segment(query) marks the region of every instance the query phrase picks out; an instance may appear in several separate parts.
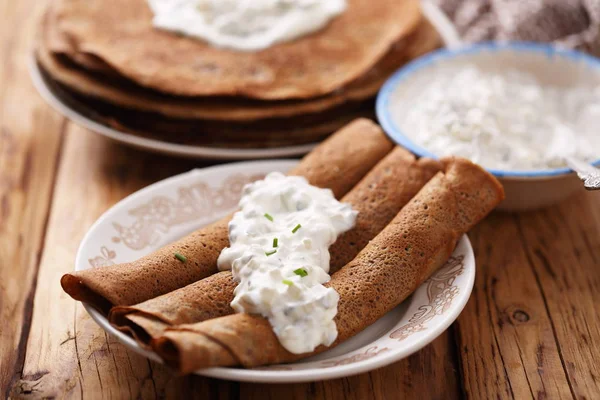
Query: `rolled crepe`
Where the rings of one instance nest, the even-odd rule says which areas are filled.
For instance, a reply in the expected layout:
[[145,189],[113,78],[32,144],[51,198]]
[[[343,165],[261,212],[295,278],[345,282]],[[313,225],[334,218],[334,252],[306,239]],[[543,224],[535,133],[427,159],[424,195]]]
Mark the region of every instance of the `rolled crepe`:
[[367,327],[406,299],[420,284],[445,263],[452,253],[459,238],[494,208],[504,197],[502,186],[493,176],[467,160],[451,158],[444,160],[445,172],[438,173],[400,212],[387,227],[350,262],[334,275],[328,285],[339,293],[340,299],[335,320],[339,335],[331,347],[319,346],[314,352],[303,354],[292,354],[282,347],[266,319],[260,316],[241,313],[209,320],[200,323],[169,327],[161,337],[151,342],[153,348],[166,362],[183,374],[207,367],[240,365],[247,367],[290,362],[324,351],[346,340]]
[[[410,152],[398,146],[372,169],[341,201],[352,205],[358,213],[355,227],[339,237],[330,248],[330,273],[335,272],[354,258],[394,217],[398,212],[442,167],[439,162],[426,158],[416,159]],[[172,292],[133,306],[124,306],[114,307],[110,313],[110,321],[121,329],[130,333],[143,344],[154,338],[170,325],[198,322],[234,313],[230,306],[234,296],[233,291],[237,284],[233,279],[231,273],[228,271],[215,274]]]
[[[62,288],[74,299],[88,303],[106,314],[113,305],[130,305],[139,303],[185,286],[217,272],[217,259],[222,249],[228,245],[228,222],[232,216],[228,216],[218,221],[202,228],[179,240],[133,262],[75,272],[64,275],[61,280]],[[359,119],[344,127],[309,153],[289,174],[304,176],[312,185],[331,189],[338,199],[349,191],[379,160],[392,150],[393,146],[376,124],[366,119]],[[188,260],[184,263],[175,258],[174,253],[182,253]]]

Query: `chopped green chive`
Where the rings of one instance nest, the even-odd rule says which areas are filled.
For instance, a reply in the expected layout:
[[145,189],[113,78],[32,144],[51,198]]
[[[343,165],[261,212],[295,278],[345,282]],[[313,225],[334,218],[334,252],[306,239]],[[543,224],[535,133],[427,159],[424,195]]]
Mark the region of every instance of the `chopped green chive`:
[[274,248],[278,247],[278,238],[274,238],[273,241],[273,246]]
[[176,258],[180,261],[184,263],[187,261],[187,258],[181,254],[180,253],[176,253],[174,254],[175,258]]
[[266,213],[264,215],[265,219],[266,218],[272,222],[274,221],[273,217],[270,214]]
[[299,277],[304,277],[308,275],[308,273],[305,269],[301,268],[299,268],[293,271],[295,274],[301,276]]
[[278,250],[272,250],[274,251],[266,252],[265,251],[265,255],[268,256],[275,254],[277,251]]
[[298,224],[293,228],[292,233],[296,233],[301,227],[301,224]]
[[286,285],[291,286],[293,285],[293,282],[289,280],[283,280],[282,283]]

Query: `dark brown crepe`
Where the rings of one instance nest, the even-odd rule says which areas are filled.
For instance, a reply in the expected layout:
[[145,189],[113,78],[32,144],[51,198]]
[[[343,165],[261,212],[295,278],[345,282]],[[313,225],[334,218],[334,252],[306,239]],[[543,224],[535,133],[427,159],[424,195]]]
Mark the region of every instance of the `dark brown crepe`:
[[[216,262],[221,250],[229,244],[228,237],[228,216],[146,256],[133,262],[75,272],[62,276],[61,283],[63,289],[74,299],[88,303],[106,314],[113,305],[133,305],[172,291],[190,284],[217,272]],[[358,119],[339,131],[308,154],[290,174],[304,176],[312,185],[331,189],[338,199],[349,191],[371,168],[394,147],[376,124],[369,120]],[[184,264],[174,257],[175,252],[183,254],[187,259]]]
[[170,365],[183,374],[207,367],[240,365],[246,367],[291,362],[321,352],[340,343],[366,328],[403,301],[426,279],[446,262],[453,251],[459,238],[490,212],[504,197],[503,188],[494,177],[476,165],[464,159],[444,159],[445,169],[428,182],[422,189],[400,212],[387,227],[358,254],[355,259],[334,274],[328,285],[338,291],[340,299],[335,320],[338,331],[336,342],[330,347],[320,346],[312,353],[292,354],[282,347],[266,319],[260,316],[241,313],[192,324],[168,328],[161,338],[151,341],[153,349]]
[[[425,158],[418,160],[404,148],[397,147],[374,167],[342,200],[358,211],[356,226],[351,230],[340,236],[330,249],[331,258],[330,273],[335,272],[354,258],[394,217],[441,167],[439,162]],[[111,322],[124,330],[132,333],[142,343],[146,345],[151,338],[155,338],[169,325],[198,322],[234,313],[230,306],[233,297],[233,291],[236,285],[230,272],[222,272],[208,277],[182,288],[134,306],[124,306],[114,307],[109,314]]]

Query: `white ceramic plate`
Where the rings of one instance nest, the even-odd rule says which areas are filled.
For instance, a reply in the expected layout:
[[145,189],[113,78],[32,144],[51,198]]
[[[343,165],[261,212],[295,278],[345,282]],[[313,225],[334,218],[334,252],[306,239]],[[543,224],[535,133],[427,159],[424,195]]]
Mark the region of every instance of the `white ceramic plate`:
[[155,139],[146,138],[117,130],[92,119],[66,101],[62,93],[44,77],[33,54],[30,60],[29,65],[30,74],[34,85],[42,97],[57,111],[79,125],[93,132],[130,146],[145,150],[176,156],[189,158],[208,159],[243,160],[288,157],[303,155],[309,152],[317,144],[307,144],[287,147],[245,149],[237,148],[221,148],[202,146],[196,146],[172,143]]
[[[76,271],[135,260],[192,231],[225,215],[235,209],[244,184],[257,179],[272,171],[285,172],[298,162],[290,160],[243,162],[195,170],[156,183],[129,196],[107,211],[90,229],[80,246],[76,260]],[[472,290],[475,274],[475,259],[469,240],[465,235],[460,241],[453,255],[446,265],[420,286],[411,297],[361,333],[334,349],[296,363],[251,369],[231,368],[211,368],[196,372],[201,375],[233,380],[278,383],[322,380],[361,373],[390,364],[415,352],[432,341],[451,325],[465,306]],[[156,355],[139,347],[133,339],[112,327],[104,316],[86,305],[86,310],[100,326],[133,350],[154,360],[160,361]]]

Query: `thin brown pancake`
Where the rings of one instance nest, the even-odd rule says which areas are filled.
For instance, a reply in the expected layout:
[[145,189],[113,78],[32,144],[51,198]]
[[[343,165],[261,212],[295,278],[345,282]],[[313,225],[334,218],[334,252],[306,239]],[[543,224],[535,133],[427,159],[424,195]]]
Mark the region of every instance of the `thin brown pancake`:
[[239,95],[254,98],[278,100],[296,98],[308,98],[328,94],[364,74],[378,62],[395,42],[412,31],[420,19],[419,0],[349,0],[347,10],[320,31],[293,41],[275,45],[259,52],[239,52],[212,47],[203,41],[156,29],[152,25],[152,13],[145,0],[60,0],[55,3],[58,29],[62,37],[58,45],[50,44],[50,51],[65,51],[65,45],[71,46],[69,53],[78,52],[93,55],[138,84],[166,93],[185,96]]
[[382,60],[365,74],[341,89],[327,96],[306,100],[276,101],[263,101],[239,98],[207,97],[186,98],[166,95],[140,86],[124,78],[92,56],[80,53],[66,54],[64,52],[52,53],[48,50],[47,41],[54,36],[55,27],[49,20],[45,21],[45,40],[40,40],[37,52],[39,62],[51,77],[76,92],[119,106],[135,110],[152,112],[173,118],[237,121],[249,121],[268,118],[282,118],[322,112],[349,102],[360,102],[375,95],[387,78],[403,64],[438,47],[440,42],[436,30],[426,21],[421,22],[415,31],[395,44]]
[[[397,147],[381,161],[341,200],[345,203],[350,204],[358,213],[355,227],[341,236],[330,248],[330,272],[333,273],[353,259],[394,217],[441,167],[439,162],[425,158],[418,160],[410,153],[402,147]],[[236,285],[230,272],[221,272],[182,288],[134,306],[114,307],[109,314],[111,322],[122,328],[129,326],[139,340],[146,343],[169,325],[198,322],[234,313],[229,305],[233,299],[233,291]]]
[[309,115],[286,119],[272,119],[246,123],[239,123],[219,121],[169,119],[152,113],[127,110],[73,93],[67,88],[53,81],[48,77],[46,81],[54,94],[60,97],[61,101],[81,114],[94,121],[122,132],[158,141],[191,146],[202,146],[218,148],[267,148],[317,143],[356,118],[374,118],[373,104],[371,100],[361,104],[354,104],[352,108],[345,107],[340,110],[331,110],[319,115]]
[[319,142],[337,130],[358,118],[374,119],[373,102],[369,101],[339,110],[332,110],[321,115],[313,115],[288,119],[271,119],[248,123],[237,123],[222,121],[192,120],[169,119],[151,113],[137,112],[116,108],[110,105],[78,96],[68,92],[69,99],[78,111],[99,122],[123,132],[167,142],[187,145],[232,148],[259,148],[288,146]]
[[[228,216],[177,241],[133,262],[75,272],[62,276],[61,283],[63,289],[74,299],[88,303],[106,314],[113,305],[130,305],[139,303],[185,286],[217,272],[216,262],[221,250],[228,245]],[[392,145],[377,125],[368,120],[361,119],[352,123],[332,136],[309,153],[290,174],[303,176],[313,185],[332,189],[335,196],[339,198],[349,191],[381,158],[391,151]],[[181,253],[188,259],[185,263],[175,258],[174,253]]]
[[459,238],[491,211],[505,197],[502,187],[495,177],[465,159],[445,159],[445,172],[437,174],[400,212],[387,227],[358,254],[355,259],[334,274],[328,285],[339,293],[340,299],[335,320],[339,335],[331,347],[320,346],[314,352],[305,354],[292,354],[282,347],[267,320],[259,316],[244,314],[235,314],[198,323],[168,328],[162,337],[152,342],[152,347],[165,361],[183,374],[207,367],[240,365],[247,367],[290,362],[324,351],[346,340],[369,326],[409,296],[420,284],[445,263],[452,253]]

